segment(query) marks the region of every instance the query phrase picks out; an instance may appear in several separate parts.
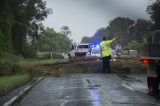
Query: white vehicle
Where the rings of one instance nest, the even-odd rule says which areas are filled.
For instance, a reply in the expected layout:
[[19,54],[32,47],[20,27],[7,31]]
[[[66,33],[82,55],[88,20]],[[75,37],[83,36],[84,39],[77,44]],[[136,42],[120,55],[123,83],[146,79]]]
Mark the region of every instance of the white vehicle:
[[68,53],[69,58],[82,57],[86,57],[88,54],[89,56],[91,51],[90,44],[86,43],[79,43],[81,44],[76,44],[72,45],[71,51]]
[[99,45],[93,45],[91,51],[91,55],[89,56],[94,57],[100,58],[101,56],[100,49]]

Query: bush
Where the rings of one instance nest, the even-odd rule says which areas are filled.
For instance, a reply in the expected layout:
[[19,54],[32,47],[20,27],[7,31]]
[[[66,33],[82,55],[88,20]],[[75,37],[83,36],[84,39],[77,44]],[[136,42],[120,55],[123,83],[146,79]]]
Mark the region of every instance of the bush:
[[146,50],[146,44],[137,42],[138,41],[131,41],[133,42],[129,43],[127,47],[130,49],[136,50],[140,53],[144,53]]
[[26,70],[28,69],[16,63],[11,62],[7,61],[0,61],[0,76],[7,76],[5,75],[9,76],[7,75],[14,75],[19,74],[30,73]]
[[37,56],[36,50],[32,47],[34,46],[28,45],[26,45],[23,49],[23,50],[22,54],[24,58],[36,58]]
[[8,53],[1,50],[0,51],[0,58],[8,56]]
[[137,63],[133,62],[124,61],[120,61],[116,60],[118,61],[112,62],[111,66],[113,71],[116,73],[131,74],[142,73],[146,73],[147,68],[146,65],[144,65],[140,63],[139,64],[137,59]]
[[0,76],[7,75],[11,75],[12,73],[12,63],[10,62],[0,62]]
[[[38,58],[39,56],[39,59],[51,59],[51,55],[50,52],[46,52],[48,53],[39,54]],[[53,59],[64,59],[64,56],[60,54],[56,53],[53,53],[52,56]]]
[[65,57],[60,54],[54,54],[52,55],[53,59],[65,59],[63,58]]

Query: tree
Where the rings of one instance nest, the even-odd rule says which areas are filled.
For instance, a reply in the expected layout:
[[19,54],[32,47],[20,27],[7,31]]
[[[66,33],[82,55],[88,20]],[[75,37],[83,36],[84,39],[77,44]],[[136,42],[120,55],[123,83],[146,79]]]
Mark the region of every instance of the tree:
[[37,47],[39,51],[46,51],[58,53],[59,52],[67,52],[67,50],[69,50],[71,44],[71,40],[66,36],[60,33],[55,32],[53,28],[47,28],[43,30],[40,37],[37,41]]
[[141,43],[136,41],[132,40],[132,42],[129,42],[127,48],[134,50],[137,50],[139,54],[140,53],[143,53],[146,49],[146,43],[145,45],[142,41]]
[[160,29],[160,1],[158,0],[156,0],[156,1],[152,3],[152,4],[147,7],[147,8],[148,15],[149,13],[152,20],[154,23],[154,28],[155,30]]
[[81,39],[81,43],[91,43],[91,41],[92,37],[89,37],[85,36]]
[[17,52],[19,52],[23,54],[23,47],[24,47],[27,40],[27,35],[32,41],[33,46],[35,43],[35,41],[38,36],[38,31],[42,29],[42,23],[39,22],[43,21],[47,16],[47,15],[51,13],[51,9],[47,9],[46,6],[46,2],[42,0],[23,0],[21,1],[15,1],[15,7],[13,11],[15,15],[15,22],[12,29],[12,37],[14,48]]
[[[38,36],[38,31],[42,29],[43,26],[41,22],[42,21],[47,17],[47,15],[51,13],[51,9],[46,8],[46,2],[42,0],[0,0],[0,51],[14,51],[19,54],[23,54],[24,52],[24,48],[27,44],[28,36],[32,41],[33,42],[35,42],[35,40]],[[31,43],[33,44],[35,43]]]
[[68,26],[62,26],[61,31],[62,29],[61,33],[66,36],[70,36],[69,35],[71,36],[71,31]]
[[[128,30],[131,25],[133,25],[134,21],[128,18],[120,17],[118,17],[114,19],[110,22],[108,27],[99,29],[95,34],[93,38],[93,41],[91,42],[100,42],[100,40],[101,40],[103,36],[107,36],[107,39],[111,39],[115,37],[119,37],[119,42],[120,42],[122,46],[126,46],[128,44],[130,36],[129,35]],[[101,37],[98,37],[99,36]]]
[[12,12],[12,6],[13,0],[12,1],[8,0],[0,0],[0,52],[4,51],[11,52],[12,48],[11,32],[12,27],[13,25],[12,26],[14,19],[14,15],[10,12]]
[[[116,17],[118,18],[113,19],[106,28],[102,28],[97,31],[94,35],[93,40],[92,38],[92,43],[97,44],[99,44],[103,36],[107,36],[107,39],[111,39],[115,37],[119,37],[120,38],[116,41],[120,43],[122,47],[127,47],[129,42],[135,41],[139,43],[146,42],[146,40],[150,32],[151,32],[153,23],[150,21],[145,20],[143,19],[139,19],[135,21],[132,20],[128,18],[120,17]],[[114,42],[113,45],[114,47]],[[97,42],[99,43],[96,43]]]
[[129,35],[128,30],[131,25],[133,25],[134,21],[128,18],[120,17],[119,17],[115,18],[115,19],[111,21],[109,25],[106,29],[110,37],[113,38],[117,36],[119,37],[119,41],[123,47],[124,46],[127,44],[128,44],[130,36]]
[[135,23],[135,24],[131,26],[129,30],[130,38],[132,40],[134,40],[140,43],[144,42],[144,44],[147,40],[148,36],[152,29],[153,23],[150,21],[149,21],[142,19],[138,19]]

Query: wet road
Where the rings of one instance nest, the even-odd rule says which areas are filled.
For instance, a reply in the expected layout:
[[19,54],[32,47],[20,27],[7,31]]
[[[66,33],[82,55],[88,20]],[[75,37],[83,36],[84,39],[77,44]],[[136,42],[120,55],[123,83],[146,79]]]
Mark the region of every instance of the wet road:
[[[16,106],[154,106],[158,105],[158,101],[157,103],[153,98],[148,96],[144,90],[146,87],[142,90],[135,87],[136,89],[127,85],[128,82],[126,81],[121,80],[121,78],[114,74],[81,74],[79,75],[72,75],[64,77],[54,78],[55,77],[46,78],[43,80],[38,84],[22,99],[20,103],[16,104]],[[140,86],[140,88],[144,88],[142,87]]]

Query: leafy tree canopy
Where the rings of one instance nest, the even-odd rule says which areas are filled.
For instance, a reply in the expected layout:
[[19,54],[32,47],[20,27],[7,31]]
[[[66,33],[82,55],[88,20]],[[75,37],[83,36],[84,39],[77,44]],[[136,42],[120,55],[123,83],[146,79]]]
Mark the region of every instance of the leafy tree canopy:
[[149,15],[150,13],[150,16],[152,20],[154,23],[154,28],[155,30],[160,29],[160,1],[158,0],[156,0],[156,1],[152,3],[152,4],[148,6],[147,11]]
[[67,52],[67,49],[68,51],[71,45],[71,40],[66,35],[59,33],[55,32],[53,28],[47,28],[43,30],[40,37],[37,41],[37,46],[39,51],[59,52]]
[[85,36],[81,39],[81,43],[91,43],[91,41],[92,37],[89,37]]
[[32,44],[34,45],[36,40],[38,37],[38,32],[43,29],[43,25],[41,22],[46,18],[48,14],[52,13],[52,10],[47,8],[46,7],[46,1],[42,0],[0,0],[0,43],[0,50],[3,51],[10,51],[23,55],[24,51],[23,52],[24,48],[27,44],[28,37],[32,40]]

